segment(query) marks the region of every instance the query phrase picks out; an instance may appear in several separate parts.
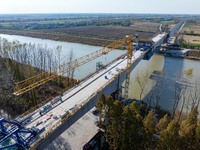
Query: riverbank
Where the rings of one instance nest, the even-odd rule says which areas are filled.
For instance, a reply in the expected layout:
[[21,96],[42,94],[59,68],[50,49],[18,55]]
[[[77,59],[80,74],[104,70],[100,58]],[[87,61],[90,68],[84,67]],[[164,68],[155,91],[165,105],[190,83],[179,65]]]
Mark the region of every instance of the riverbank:
[[154,26],[143,23],[139,24],[137,24],[129,27],[115,26],[92,26],[76,27],[56,28],[52,28],[37,29],[39,30],[33,29],[18,29],[20,30],[12,29],[0,29],[0,33],[5,34],[15,35],[19,35],[38,38],[44,39],[48,39],[57,41],[61,41],[68,42],[85,44],[97,46],[105,46],[111,43],[116,40],[122,39],[123,38],[127,35],[133,35],[137,34],[139,39],[148,39],[158,34],[158,30],[157,26],[153,25]]
[[0,32],[1,34],[16,35],[26,36],[35,38],[48,39],[56,41],[70,42],[74,43],[78,43],[90,45],[97,46],[104,46],[109,44],[113,42],[113,40],[111,39],[106,39],[94,37],[88,37],[84,36],[72,35],[64,33],[56,33],[46,32],[35,30],[30,31],[28,30],[10,30],[0,29]]
[[199,60],[200,62],[200,57],[187,56],[186,58],[188,59],[195,60]]
[[[23,71],[24,74],[22,76],[28,77],[28,70],[30,70],[30,66],[21,64],[15,61],[8,59],[0,57],[0,69],[1,67],[0,76],[0,110],[1,114],[0,115],[5,117],[8,118],[13,118],[16,116],[21,114],[30,109],[36,105],[43,102],[44,101],[51,98],[51,97],[58,96],[62,91],[67,89],[71,85],[75,82],[75,80],[69,80],[67,77],[61,77],[62,83],[63,84],[60,84],[58,79],[49,82],[31,91],[19,96],[14,96],[13,94],[15,86],[15,82],[19,81],[16,76],[18,73]],[[34,70],[39,70],[35,68]]]
[[192,50],[188,52],[186,58],[190,59],[199,60],[200,60],[200,50]]

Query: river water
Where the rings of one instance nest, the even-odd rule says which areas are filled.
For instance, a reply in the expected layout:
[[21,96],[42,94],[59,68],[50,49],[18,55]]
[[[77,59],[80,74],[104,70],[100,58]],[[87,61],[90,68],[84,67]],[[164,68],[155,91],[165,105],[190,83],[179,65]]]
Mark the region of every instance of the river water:
[[[200,61],[185,59],[167,57],[160,55],[155,54],[149,61],[143,59],[131,73],[131,80],[130,84],[129,97],[136,99],[145,99],[148,101],[152,96],[151,105],[157,103],[163,108],[167,110],[171,110],[173,105],[173,101],[175,98],[175,88],[182,86],[184,78],[185,78],[184,71],[190,68],[193,68],[193,72],[192,77],[187,78],[187,81],[192,84],[200,80]],[[21,36],[0,34],[0,37],[5,38],[11,41],[13,40],[17,40],[23,43],[44,44],[51,48],[58,46],[62,46],[62,53],[65,57],[71,49],[75,54],[75,58],[78,58],[82,56],[86,55],[95,51],[102,48],[102,47],[73,43],[56,41]],[[113,60],[118,56],[125,53],[127,51],[114,50],[107,55],[103,56],[88,63],[82,66],[75,70],[75,79],[81,79],[88,75],[96,70],[96,62],[100,61],[106,64]],[[143,84],[143,91],[141,95],[141,89],[137,81],[141,81]],[[153,72],[156,75],[152,75]]]
[[[27,37],[23,36],[9,35],[4,34],[0,34],[0,37],[7,39],[10,41],[18,40],[19,42],[26,43],[39,44],[45,46],[46,46],[49,48],[55,48],[58,46],[62,46],[61,57],[63,58],[61,58],[63,62],[67,62],[67,55],[71,52],[69,51],[73,51],[74,57],[74,58],[78,58],[86,55],[96,51],[100,49],[102,49],[102,47],[88,45],[75,43],[65,42],[56,41],[44,39]],[[84,65],[80,67],[75,70],[75,78],[77,79],[81,79],[85,77],[87,75],[95,71],[96,69],[96,63],[99,62],[103,62],[103,65],[106,65],[117,57],[125,53],[126,53],[126,51],[116,50],[112,51],[107,55],[104,55],[92,61],[91,61]]]

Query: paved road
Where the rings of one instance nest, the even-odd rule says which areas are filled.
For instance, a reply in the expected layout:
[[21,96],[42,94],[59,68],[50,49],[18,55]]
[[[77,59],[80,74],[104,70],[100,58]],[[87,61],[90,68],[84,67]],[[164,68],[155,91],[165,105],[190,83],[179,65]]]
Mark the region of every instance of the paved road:
[[[107,84],[111,79],[115,77],[116,73],[117,75],[121,69],[125,69],[127,64],[127,62],[126,58],[122,58],[124,59],[120,59],[101,71],[97,74],[95,74],[90,78],[79,84],[69,91],[66,92],[62,97],[63,102],[62,103],[59,99],[58,101],[49,112],[41,116],[39,113],[39,109],[35,111],[35,112],[31,117],[30,115],[31,121],[24,126],[27,128],[37,127],[39,129],[45,128],[45,131],[40,134],[40,136],[44,135],[46,132],[52,128],[52,126],[57,125],[60,120],[61,120],[61,116],[65,114],[67,111],[70,112],[77,107],[83,103],[88,100],[89,97],[98,91],[99,87],[101,87]],[[133,56],[132,61],[133,61],[141,56],[144,52],[140,51],[136,51]],[[50,105],[50,103],[49,103],[45,105]]]
[[186,21],[182,20],[178,22],[170,31],[170,37],[175,37],[178,32],[181,28],[182,26],[185,22]]

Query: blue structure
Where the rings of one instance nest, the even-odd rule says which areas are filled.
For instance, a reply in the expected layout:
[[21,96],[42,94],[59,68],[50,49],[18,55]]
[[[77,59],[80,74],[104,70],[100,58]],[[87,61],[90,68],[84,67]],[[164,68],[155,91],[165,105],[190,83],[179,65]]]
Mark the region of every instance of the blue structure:
[[[22,148],[20,149],[25,149],[29,148],[31,140],[32,142],[34,138],[37,134],[37,131],[30,129],[26,129],[21,126],[20,123],[12,121],[4,120],[6,119],[1,118],[0,121],[0,148],[1,150],[6,149],[13,147]],[[8,142],[6,141],[11,141],[9,140],[15,141],[11,144],[4,144]]]
[[150,60],[154,53],[155,52],[151,52],[153,51],[151,50],[147,52],[144,57],[143,60]]

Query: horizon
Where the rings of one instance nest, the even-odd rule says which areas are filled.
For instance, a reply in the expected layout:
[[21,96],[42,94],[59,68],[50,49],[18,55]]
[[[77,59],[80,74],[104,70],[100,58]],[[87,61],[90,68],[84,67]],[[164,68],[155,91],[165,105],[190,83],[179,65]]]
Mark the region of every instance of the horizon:
[[44,15],[48,14],[46,15],[60,14],[64,15],[77,14],[102,14],[107,15],[105,14],[112,15],[193,15],[200,16],[200,14],[195,14],[177,13],[178,14],[172,13],[112,13],[96,12],[93,13],[89,12],[81,12],[77,13],[79,12],[75,13],[77,12],[67,13],[62,13],[56,12],[58,13],[54,12],[56,13],[47,13],[49,12],[45,13],[0,13],[0,15],[41,15],[45,14]]
[[134,1],[130,0],[117,0],[119,1],[109,0],[110,1],[104,0],[99,1],[97,0],[83,0],[85,1],[77,0],[72,1],[68,0],[58,0],[60,1],[52,0],[43,0],[41,1],[37,0],[33,1],[27,0],[22,0],[18,1],[14,0],[8,0],[1,2],[0,15],[7,14],[47,14],[51,13],[53,14],[57,13],[60,14],[84,13],[91,14],[98,13],[96,14],[105,13],[112,13],[117,14],[115,13],[124,14],[178,14],[199,15],[200,11],[199,7],[200,5],[200,1],[192,0],[189,1],[185,0],[177,0],[175,1],[171,0],[165,1],[155,0],[151,1],[147,0]]

